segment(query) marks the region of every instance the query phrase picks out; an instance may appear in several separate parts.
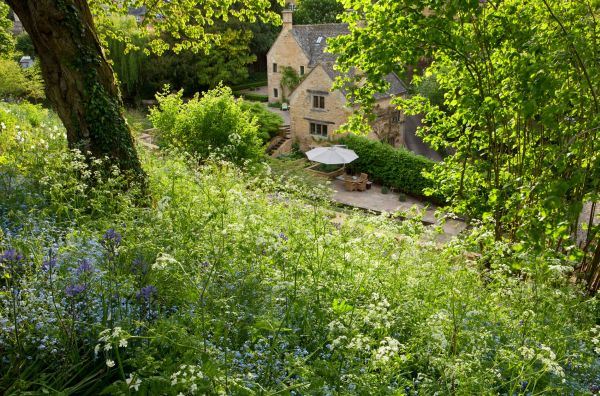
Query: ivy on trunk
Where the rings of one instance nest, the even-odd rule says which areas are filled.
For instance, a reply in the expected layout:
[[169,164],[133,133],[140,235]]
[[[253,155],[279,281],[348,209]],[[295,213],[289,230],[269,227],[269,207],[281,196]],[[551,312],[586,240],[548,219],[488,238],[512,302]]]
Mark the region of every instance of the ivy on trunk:
[[88,4],[85,0],[7,0],[8,3],[19,17],[30,36],[40,60],[42,72],[46,85],[46,94],[65,126],[70,149],[79,149],[87,158],[101,158],[108,157],[110,165],[116,165],[123,171],[138,179],[145,178],[134,144],[130,129],[124,116],[121,97],[112,69],[103,53]]

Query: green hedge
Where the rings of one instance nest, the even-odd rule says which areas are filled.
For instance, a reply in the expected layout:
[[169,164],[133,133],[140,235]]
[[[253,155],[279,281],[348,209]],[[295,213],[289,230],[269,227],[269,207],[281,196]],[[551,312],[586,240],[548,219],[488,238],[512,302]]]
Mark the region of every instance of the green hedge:
[[232,86],[232,90],[237,91],[262,87],[268,85],[268,81],[266,80],[261,80],[259,81],[246,83],[238,85]]
[[235,92],[234,95],[238,97],[242,97],[244,99],[248,101],[257,102],[268,102],[268,96],[259,94],[242,92]]
[[416,197],[423,198],[435,203],[440,204],[444,202],[443,196],[425,196],[424,191],[427,187],[432,187],[433,183],[422,175],[422,171],[428,171],[432,169],[434,162],[425,157],[413,153],[405,149],[397,149],[388,144],[354,135],[348,135],[340,140],[340,143],[355,151],[359,158],[347,166],[353,172],[363,172],[368,174],[370,179],[379,184],[394,188],[399,191]]

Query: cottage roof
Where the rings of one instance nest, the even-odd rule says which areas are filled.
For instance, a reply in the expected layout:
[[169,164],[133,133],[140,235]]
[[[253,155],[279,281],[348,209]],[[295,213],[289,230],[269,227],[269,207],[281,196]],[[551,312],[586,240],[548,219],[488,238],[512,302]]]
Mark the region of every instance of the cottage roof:
[[[404,82],[394,73],[389,73],[391,74],[386,75],[384,79],[389,85],[389,89],[384,93],[376,93],[374,96],[376,100],[380,100],[388,98],[392,96],[397,96],[405,94],[408,92],[407,88]],[[334,68],[334,61],[329,61],[327,62],[323,62],[322,65],[325,71],[329,76],[333,81],[342,74]],[[351,70],[349,73],[351,77],[355,74],[355,70]],[[342,89],[342,93],[346,96],[348,92],[346,89]]]
[[350,33],[347,24],[317,24],[313,25],[294,25],[292,29],[292,34],[295,39],[303,51],[309,59],[309,63],[308,67],[314,67],[321,62],[334,61],[337,56],[324,51],[327,45],[327,39]]

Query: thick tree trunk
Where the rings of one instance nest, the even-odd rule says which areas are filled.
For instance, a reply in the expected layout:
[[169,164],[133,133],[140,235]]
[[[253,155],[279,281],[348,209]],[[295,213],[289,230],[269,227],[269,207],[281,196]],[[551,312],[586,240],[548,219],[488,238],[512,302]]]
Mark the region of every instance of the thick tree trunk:
[[65,125],[70,148],[79,149],[88,157],[101,158],[108,157],[111,165],[117,165],[123,171],[143,179],[144,175],[138,159],[130,129],[124,117],[122,101],[114,77],[113,72],[104,55],[98,39],[89,6],[85,0],[6,0],[20,19],[31,38],[41,63],[42,72],[46,85],[47,96]]

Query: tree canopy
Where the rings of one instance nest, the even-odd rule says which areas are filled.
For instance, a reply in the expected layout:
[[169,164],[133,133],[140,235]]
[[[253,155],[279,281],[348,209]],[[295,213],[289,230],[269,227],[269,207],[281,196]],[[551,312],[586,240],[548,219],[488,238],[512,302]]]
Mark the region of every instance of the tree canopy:
[[294,14],[294,24],[321,24],[338,22],[338,16],[344,12],[344,6],[339,0],[300,0]]
[[[452,197],[452,206],[458,212],[487,224],[493,240],[509,244],[509,251],[520,252],[526,247],[545,254],[563,254],[591,271],[585,275],[597,288],[600,251],[596,228],[584,226],[583,237],[579,217],[584,203],[598,201],[598,182],[600,178],[600,137],[598,127],[599,112],[600,66],[597,42],[600,38],[597,28],[598,1],[567,2],[556,0],[529,1],[525,0],[448,2],[442,1],[384,0],[376,2],[365,0],[348,0],[343,3],[354,10],[343,18],[350,24],[351,35],[336,39],[331,48],[340,54],[339,64],[346,71],[357,66],[362,72],[346,82],[356,101],[367,106],[373,102],[373,92],[385,90],[383,76],[392,71],[399,72],[425,58],[434,60],[423,78],[434,76],[440,89],[445,93],[443,106],[432,103],[421,95],[395,102],[408,113],[425,114],[425,125],[420,133],[436,148],[448,148],[456,153],[437,166],[431,176],[444,196]],[[349,126],[358,131],[368,114],[358,113]]]

